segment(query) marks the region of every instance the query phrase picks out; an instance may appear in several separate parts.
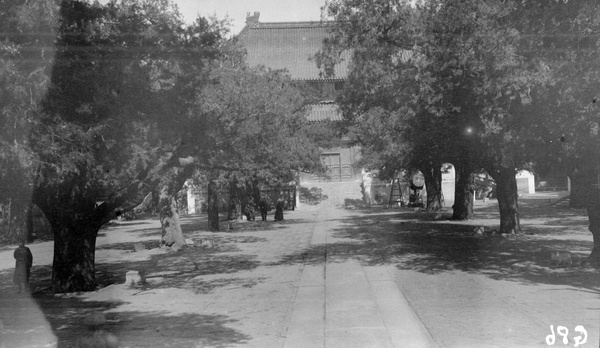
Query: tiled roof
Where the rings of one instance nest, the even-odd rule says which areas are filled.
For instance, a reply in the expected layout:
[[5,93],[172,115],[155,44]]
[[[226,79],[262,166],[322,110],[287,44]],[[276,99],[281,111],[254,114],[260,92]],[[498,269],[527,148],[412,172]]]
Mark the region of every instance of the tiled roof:
[[322,104],[317,104],[309,105],[310,109],[306,119],[310,122],[335,121],[342,121],[342,115],[338,105],[333,103],[324,103]]
[[[315,80],[322,79],[313,56],[322,49],[323,41],[329,34],[327,24],[319,22],[258,23],[246,26],[240,33],[238,37],[247,50],[247,62],[252,66],[262,65],[274,69],[287,69],[294,80]],[[346,52],[343,56],[343,61],[336,66],[333,79],[343,79],[347,77],[350,54]]]

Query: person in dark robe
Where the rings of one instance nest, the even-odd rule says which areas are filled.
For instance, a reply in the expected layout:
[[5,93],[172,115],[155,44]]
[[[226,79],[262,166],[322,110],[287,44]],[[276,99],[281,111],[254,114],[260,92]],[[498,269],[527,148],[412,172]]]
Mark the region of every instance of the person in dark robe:
[[265,199],[261,199],[259,202],[259,208],[261,215],[262,221],[266,221],[269,208],[269,204],[268,203]]
[[19,293],[28,288],[29,283],[30,271],[32,265],[33,257],[31,252],[29,248],[25,246],[25,242],[20,242],[19,246],[14,252],[14,257],[16,261],[15,270],[13,280],[14,284],[17,285]]
[[285,203],[282,197],[277,200],[276,207],[276,208],[274,220],[278,221],[282,221],[283,219],[283,211],[285,204]]

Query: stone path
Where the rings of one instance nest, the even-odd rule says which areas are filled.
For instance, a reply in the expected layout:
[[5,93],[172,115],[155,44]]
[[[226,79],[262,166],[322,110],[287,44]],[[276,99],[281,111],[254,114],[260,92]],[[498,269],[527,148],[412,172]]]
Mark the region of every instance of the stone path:
[[309,258],[313,264],[306,264],[303,269],[301,279],[285,341],[284,348],[317,347],[432,347],[436,345],[400,291],[386,267],[363,267],[359,260],[349,260],[345,262],[329,262],[330,257],[336,258],[335,252],[330,254],[327,247],[329,243],[336,243],[339,239],[332,236],[332,231],[343,226],[343,214],[338,210],[323,210],[318,217],[319,223],[313,233],[310,249],[320,251]]

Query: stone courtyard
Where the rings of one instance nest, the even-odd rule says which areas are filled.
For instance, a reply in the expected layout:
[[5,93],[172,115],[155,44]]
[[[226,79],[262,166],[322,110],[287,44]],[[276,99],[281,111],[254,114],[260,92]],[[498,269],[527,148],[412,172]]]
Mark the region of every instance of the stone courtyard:
[[[512,238],[472,233],[478,225],[490,230],[499,223],[495,200],[476,204],[476,219],[467,223],[431,219],[431,215],[411,209],[342,209],[329,204],[302,205],[297,211],[287,211],[283,222],[251,222],[236,223],[232,231],[207,232],[205,216],[194,215],[183,218],[184,235],[196,245],[177,252],[157,248],[161,230],[157,220],[118,221],[100,231],[96,255],[98,291],[61,295],[50,294],[52,242],[31,243],[34,260],[31,295],[17,295],[12,284],[12,245],[0,248],[0,319],[3,323],[2,340],[5,347],[75,347],[78,340],[93,334],[83,323],[93,313],[103,313],[106,319],[100,329],[117,337],[121,347],[546,347],[554,330],[555,346],[598,347],[600,317],[598,272],[579,265],[591,249],[592,241],[583,212],[556,205],[558,194],[540,194],[522,197],[522,226],[528,234]],[[542,246],[565,249],[573,255],[572,263],[562,264],[538,258]],[[125,274],[132,270],[145,273],[146,283],[132,288],[125,284]],[[559,325],[568,330],[566,346],[556,331]],[[586,343],[576,327],[582,327],[587,331]]]

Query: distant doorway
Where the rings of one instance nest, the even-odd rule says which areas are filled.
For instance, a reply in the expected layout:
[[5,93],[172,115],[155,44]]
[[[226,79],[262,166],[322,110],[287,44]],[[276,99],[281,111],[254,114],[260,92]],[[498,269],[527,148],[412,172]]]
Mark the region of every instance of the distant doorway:
[[327,169],[327,176],[332,180],[341,180],[342,175],[341,170],[342,169],[340,153],[330,153],[326,154],[323,154],[321,158],[323,162]]

